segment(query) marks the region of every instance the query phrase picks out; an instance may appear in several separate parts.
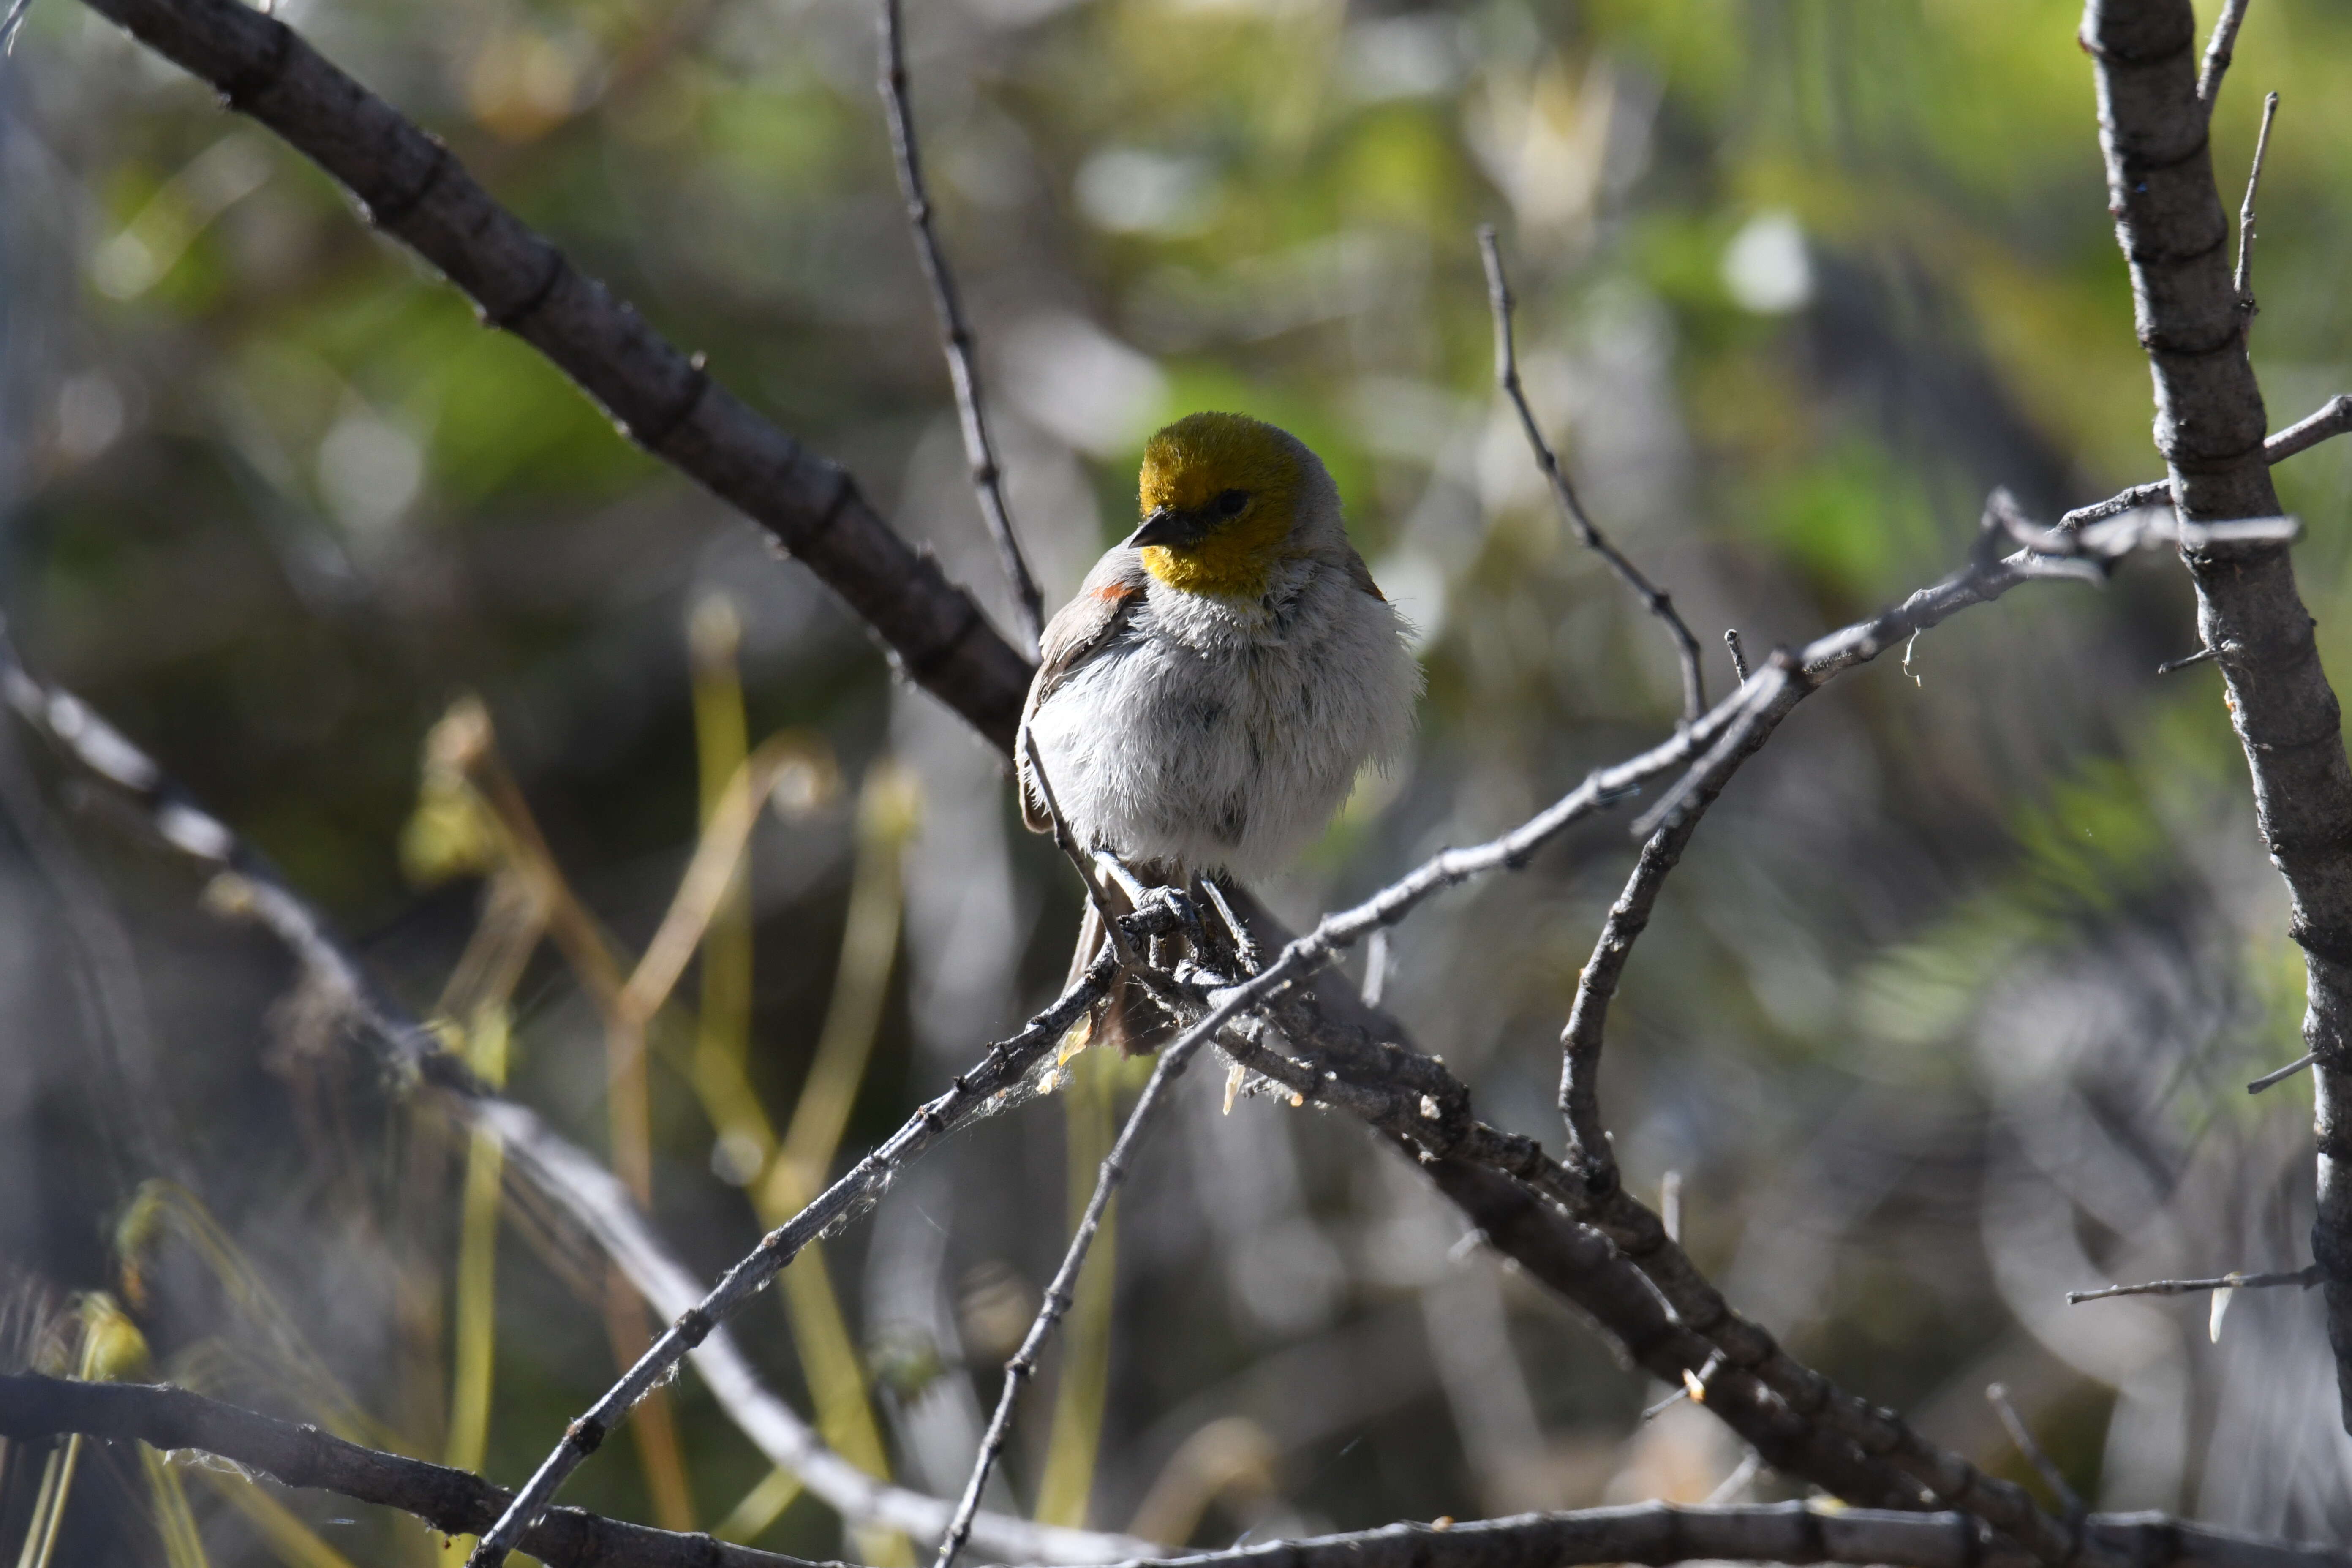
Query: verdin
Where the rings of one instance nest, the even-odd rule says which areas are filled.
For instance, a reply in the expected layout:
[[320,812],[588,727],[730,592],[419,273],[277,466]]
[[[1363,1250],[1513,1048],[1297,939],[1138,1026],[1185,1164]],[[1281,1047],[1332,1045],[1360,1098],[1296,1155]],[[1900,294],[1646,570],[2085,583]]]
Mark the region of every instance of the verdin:
[[[1282,865],[1326,826],[1367,762],[1391,760],[1407,741],[1422,676],[1405,644],[1406,627],[1347,538],[1337,487],[1317,455],[1289,433],[1241,414],[1195,413],[1162,429],[1147,444],[1139,477],[1140,526],[1097,562],[1074,599],[1048,623],[1024,714],[1018,771],[1024,823],[1041,833],[1053,826],[1029,759],[1033,742],[1055,804],[1081,846],[1111,851],[1145,882],[1184,888],[1195,878],[1264,871]],[[1139,1048],[1131,988],[1121,984],[1093,1034]],[[1090,907],[1071,973],[1083,973],[1104,938]]]

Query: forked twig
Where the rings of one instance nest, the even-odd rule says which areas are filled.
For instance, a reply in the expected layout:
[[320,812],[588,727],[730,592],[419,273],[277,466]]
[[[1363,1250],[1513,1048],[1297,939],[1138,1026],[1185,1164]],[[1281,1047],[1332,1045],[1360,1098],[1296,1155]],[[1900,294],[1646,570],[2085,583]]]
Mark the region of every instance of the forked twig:
[[879,91],[886,109],[898,177],[917,249],[930,292],[958,407],[960,426],[974,493],[1000,557],[1026,650],[1034,655],[1039,647],[1044,621],[1042,595],[1021,549],[1003,491],[1002,467],[986,419],[972,338],[948,262],[936,233],[934,209],[923,177],[908,90],[900,0],[879,0],[880,56]]
[[1663,623],[1675,643],[1683,687],[1685,723],[1696,722],[1706,706],[1699,644],[1670,600],[1602,534],[1590,518],[1556,453],[1543,435],[1525,395],[1517,370],[1512,314],[1514,300],[1507,285],[1494,227],[1484,224],[1476,232],[1487,279],[1497,384],[1513,405],[1528,442],[1563,513],[1583,544],[1601,557],[1644,607]]

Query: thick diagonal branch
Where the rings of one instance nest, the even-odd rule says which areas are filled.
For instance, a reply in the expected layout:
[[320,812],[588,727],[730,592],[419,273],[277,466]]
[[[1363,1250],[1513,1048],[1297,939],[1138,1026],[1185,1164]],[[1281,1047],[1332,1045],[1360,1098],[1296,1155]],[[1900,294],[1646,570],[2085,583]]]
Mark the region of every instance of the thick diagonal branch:
[[94,8],[220,90],[226,103],[273,130],[346,188],[375,227],[407,245],[475,302],[484,321],[530,342],[614,418],[627,436],[760,523],[781,547],[808,565],[883,637],[909,677],[934,692],[1002,748],[1009,747],[1029,678],[1028,661],[1003,641],[968,595],[877,516],[844,468],[802,446],[741,402],[594,279],[574,268],[561,250],[497,203],[444,145],[320,55],[281,20],[234,0],[89,0]]
[[[2273,516],[2279,509],[2265,452],[2263,400],[2246,350],[2247,320],[2231,268],[2228,219],[2213,173],[2189,0],[2091,0],[2081,36],[2095,64],[2102,145],[2118,242],[2130,267],[2139,338],[2150,359],[2157,397],[2156,439],[2180,516],[2192,521]],[[2303,1032],[2314,1059],[2318,1176],[2313,1255],[2322,1270],[2344,1422],[2352,1430],[2352,768],[2347,768],[2337,700],[2326,678],[2287,549],[2270,543],[2183,552],[2198,595],[2200,632],[2225,679],[2231,721],[2248,760],[2260,829],[2290,895],[2290,933],[2305,953],[2308,1005]]]

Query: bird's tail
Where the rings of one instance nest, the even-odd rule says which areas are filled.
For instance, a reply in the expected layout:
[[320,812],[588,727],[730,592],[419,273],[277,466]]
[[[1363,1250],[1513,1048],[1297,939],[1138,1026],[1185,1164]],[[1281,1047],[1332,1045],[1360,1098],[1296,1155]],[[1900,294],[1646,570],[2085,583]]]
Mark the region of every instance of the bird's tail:
[[[1086,1018],[1087,1045],[1115,1045],[1127,1056],[1149,1055],[1177,1032],[1175,1021],[1151,996],[1139,977],[1125,969],[1115,976],[1106,995],[1096,1003]],[[1065,991],[1078,982],[1108,944],[1108,934],[1099,912],[1091,899],[1086,904],[1074,956],[1065,984]]]

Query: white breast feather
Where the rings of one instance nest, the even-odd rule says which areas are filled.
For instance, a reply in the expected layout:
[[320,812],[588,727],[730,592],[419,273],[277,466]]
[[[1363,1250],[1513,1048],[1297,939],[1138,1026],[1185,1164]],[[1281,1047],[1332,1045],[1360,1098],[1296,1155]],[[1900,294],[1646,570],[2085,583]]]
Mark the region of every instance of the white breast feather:
[[1391,761],[1408,741],[1420,674],[1402,641],[1403,625],[1390,605],[1362,591],[1343,569],[1312,561],[1293,563],[1262,600],[1184,594],[1153,581],[1126,627],[1041,704],[1031,724],[1055,792],[1076,836],[1130,859],[1193,871],[1224,868],[1253,874],[1284,864],[1318,834],[1345,799],[1365,760]]

